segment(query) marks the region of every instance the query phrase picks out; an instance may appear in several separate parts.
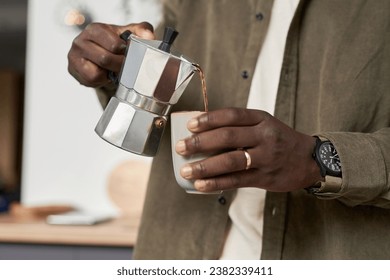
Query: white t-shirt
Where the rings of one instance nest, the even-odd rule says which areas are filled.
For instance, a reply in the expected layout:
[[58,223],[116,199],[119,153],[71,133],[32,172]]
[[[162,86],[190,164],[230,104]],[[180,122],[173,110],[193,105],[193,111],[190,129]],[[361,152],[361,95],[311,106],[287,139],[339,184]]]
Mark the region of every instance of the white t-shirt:
[[[274,113],[277,92],[287,34],[299,0],[275,0],[273,5],[269,27],[261,52],[258,58],[249,96],[247,108],[258,109],[266,111],[272,114]],[[262,245],[263,217],[265,198],[265,190],[256,188],[239,188],[237,193],[229,209],[229,216],[232,222],[225,243],[220,259],[259,259],[261,255]]]

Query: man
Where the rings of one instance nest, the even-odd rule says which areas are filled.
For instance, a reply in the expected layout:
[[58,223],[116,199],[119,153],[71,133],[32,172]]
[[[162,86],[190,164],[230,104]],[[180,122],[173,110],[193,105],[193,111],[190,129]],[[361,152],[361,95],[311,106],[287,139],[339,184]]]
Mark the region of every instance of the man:
[[[390,96],[389,91],[390,55],[389,46],[390,2],[385,0],[353,0],[341,1],[301,0],[287,29],[281,72],[277,72],[278,85],[272,112],[244,108],[248,105],[248,95],[269,95],[256,85],[259,69],[264,73],[267,69],[261,58],[269,41],[268,34],[274,36],[281,29],[272,30],[272,17],[276,14],[271,9],[281,5],[279,1],[213,1],[205,0],[193,1],[178,0],[165,2],[163,26],[175,26],[181,34],[174,45],[178,50],[199,63],[205,70],[209,93],[210,112],[188,122],[188,128],[197,134],[176,144],[176,152],[185,155],[201,152],[219,152],[217,156],[181,168],[181,176],[195,181],[195,187],[203,192],[224,191],[221,195],[198,196],[187,194],[176,184],[172,170],[169,131],[165,134],[160,150],[153,163],[135,257],[145,259],[207,259],[230,258],[298,259],[390,259],[389,225],[390,215],[389,169],[390,163]],[[98,88],[99,98],[104,106],[114,90],[107,77],[107,71],[119,72],[125,46],[119,35],[127,29],[144,38],[155,38],[150,25],[143,23],[120,27],[100,24],[92,24],[76,38],[69,53],[69,71],[81,84]],[[174,110],[192,110],[203,109],[199,86],[192,82]],[[256,209],[257,217],[248,217],[247,210]],[[244,244],[244,256],[237,248],[237,244]],[[262,85],[269,80],[263,77],[261,81]]]

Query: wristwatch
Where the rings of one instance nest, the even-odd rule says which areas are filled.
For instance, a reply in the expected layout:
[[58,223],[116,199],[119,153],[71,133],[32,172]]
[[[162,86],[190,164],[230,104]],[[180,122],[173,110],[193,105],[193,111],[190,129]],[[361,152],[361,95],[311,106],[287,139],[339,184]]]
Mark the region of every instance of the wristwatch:
[[316,144],[312,156],[316,162],[320,169],[320,173],[323,178],[325,178],[325,181],[319,181],[314,185],[310,187],[305,188],[309,194],[319,195],[323,195],[327,193],[336,193],[341,189],[342,178],[341,162],[338,154],[334,146],[331,142],[327,140],[323,141],[320,138],[316,137]]
[[339,156],[334,146],[330,141],[326,140],[327,141],[322,141],[317,137],[315,149],[312,156],[316,162],[320,169],[321,175],[322,177],[329,176],[337,177],[342,178],[342,173],[341,164]]

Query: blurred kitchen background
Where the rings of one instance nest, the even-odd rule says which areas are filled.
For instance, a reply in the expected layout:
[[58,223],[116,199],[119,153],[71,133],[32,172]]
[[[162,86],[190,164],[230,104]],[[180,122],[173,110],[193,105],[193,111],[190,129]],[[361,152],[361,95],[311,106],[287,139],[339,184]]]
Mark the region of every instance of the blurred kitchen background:
[[[156,27],[161,17],[161,8],[157,0],[0,0],[0,259],[130,259],[137,235],[151,159],[134,155],[109,145],[95,134],[94,129],[103,111],[93,90],[82,86],[69,75],[67,68],[67,55],[73,40],[87,24],[93,21],[117,24],[125,24],[133,22],[148,21]],[[78,210],[76,214],[66,215],[69,210]],[[57,225],[54,221],[66,224]]]
[[[144,179],[138,182],[137,176],[144,178],[149,171],[150,159],[136,156],[107,144],[95,134],[94,128],[103,111],[94,94],[94,90],[82,86],[69,75],[67,69],[67,54],[73,40],[89,22],[94,21],[118,24],[124,24],[132,22],[149,21],[156,27],[161,18],[161,7],[157,0],[0,0],[0,208],[0,212],[9,213],[13,204],[24,210],[50,206],[65,205],[89,212],[117,215],[132,203],[138,208],[137,202],[124,202],[119,199],[130,195],[124,185],[128,185],[128,189],[137,188],[137,184],[145,185]],[[136,196],[143,195],[133,189]]]
[[25,75],[27,20],[27,0],[5,0],[0,3],[0,82],[1,86],[0,91],[0,189],[0,211],[5,211],[8,207],[8,200],[19,200],[20,198],[21,165],[23,122],[24,79]]

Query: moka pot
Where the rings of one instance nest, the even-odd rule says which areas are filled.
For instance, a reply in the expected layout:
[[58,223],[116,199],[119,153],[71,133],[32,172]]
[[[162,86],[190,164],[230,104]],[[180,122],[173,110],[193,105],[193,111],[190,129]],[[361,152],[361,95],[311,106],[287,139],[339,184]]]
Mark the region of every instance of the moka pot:
[[155,156],[157,152],[168,118],[172,106],[177,103],[194,74],[198,69],[196,64],[185,58],[180,54],[170,50],[172,44],[178,34],[174,29],[167,27],[162,41],[142,39],[130,34],[125,60],[118,81],[118,86],[115,96],[111,98],[100,119],[95,129],[96,133],[103,139],[112,144],[127,151],[144,156]]

